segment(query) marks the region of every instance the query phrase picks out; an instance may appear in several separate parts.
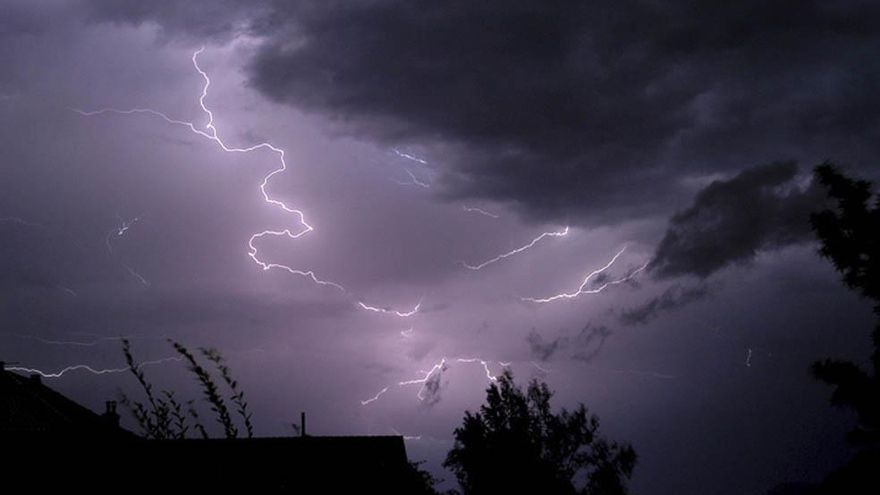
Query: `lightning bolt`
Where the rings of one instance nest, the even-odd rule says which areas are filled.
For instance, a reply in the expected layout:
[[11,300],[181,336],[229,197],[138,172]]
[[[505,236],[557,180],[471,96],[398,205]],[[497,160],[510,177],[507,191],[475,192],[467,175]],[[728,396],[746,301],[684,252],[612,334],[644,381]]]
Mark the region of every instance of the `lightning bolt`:
[[398,156],[405,159],[413,161],[419,163],[423,165],[428,165],[427,161],[423,159],[408,153],[402,152],[395,148],[392,148],[392,151]]
[[562,299],[572,299],[584,294],[595,294],[603,291],[608,287],[626,282],[647,268],[647,263],[638,268],[622,278],[604,283],[598,287],[591,289],[585,289],[593,278],[609,269],[624,252],[626,248],[625,245],[606,265],[589,273],[576,291],[569,293],[562,293],[544,298],[537,298],[525,297],[520,300],[538,303],[546,303]]
[[753,352],[751,348],[748,348],[746,358],[745,364],[747,367],[751,367],[751,364]]
[[259,256],[255,241],[267,236],[296,239],[315,229],[305,220],[305,214],[300,210],[289,206],[282,201],[271,196],[267,190],[269,182],[274,176],[286,171],[288,166],[285,160],[285,151],[266,141],[245,147],[228,146],[219,135],[215,125],[213,113],[205,104],[211,82],[210,76],[198,65],[198,56],[206,49],[203,47],[193,53],[191,60],[194,67],[204,80],[199,102],[200,107],[207,117],[207,122],[200,127],[193,123],[173,118],[162,112],[148,108],[136,108],[124,110],[113,108],[105,108],[92,111],[72,110],[84,116],[93,116],[111,113],[124,115],[145,114],[157,117],[172,125],[185,127],[197,135],[215,143],[222,151],[230,153],[248,153],[260,150],[266,150],[276,155],[278,159],[278,167],[264,176],[259,186],[264,202],[296,217],[301,228],[295,231],[290,229],[276,230],[266,230],[253,234],[248,241],[248,256],[264,270],[280,269],[294,275],[305,277],[318,285],[334,287],[344,292],[345,290],[340,284],[319,278],[314,271],[298,269],[282,264],[263,261]]
[[389,390],[389,387],[385,387],[374,396],[371,398],[364,400],[360,401],[362,406],[364,406],[376,401],[385,393]]
[[408,174],[409,178],[409,182],[401,181],[396,179],[392,179],[392,181],[400,185],[408,186],[411,185],[415,185],[424,188],[430,188],[430,184],[419,180],[408,168],[403,170]]
[[530,364],[540,371],[541,372],[546,374],[551,372],[551,370],[543,367],[538,364],[538,363],[534,361],[530,361]]
[[414,327],[411,327],[408,329],[400,331],[401,336],[408,338],[412,336],[414,331]]
[[129,265],[116,256],[113,250],[111,240],[114,237],[122,237],[133,225],[139,221],[138,216],[129,221],[120,218],[120,225],[109,231],[105,238],[105,242],[109,254],[120,263],[123,268],[145,286],[149,287],[151,285],[143,276],[137,272]]
[[569,228],[567,225],[563,230],[559,231],[544,232],[527,244],[508,252],[502,254],[476,265],[469,264],[463,261],[459,261],[458,263],[467,268],[474,271],[479,270],[489,265],[529,249],[546,237],[565,237],[569,232]]
[[124,339],[133,340],[165,340],[167,337],[136,336],[102,337],[97,338],[91,341],[73,341],[44,339],[33,335],[17,334],[6,334],[23,339],[36,341],[46,345],[66,346],[89,347],[94,347],[104,342],[116,341],[120,341]]
[[[428,370],[419,370],[424,375],[418,378],[398,382],[395,386],[400,387],[415,385],[422,385],[417,394],[417,398],[422,402],[425,398],[426,383],[437,373],[441,373],[447,369],[450,361],[462,363],[481,363],[487,377],[491,381],[497,381],[497,377],[492,374],[489,368],[489,361],[478,358],[454,358],[453,360],[443,357],[440,361],[435,364]],[[375,395],[368,399],[360,401],[363,406],[367,405],[377,400],[390,389],[391,386],[386,386]],[[508,367],[511,363],[498,362],[504,367]]]
[[362,309],[374,312],[386,314],[391,314],[400,317],[410,317],[418,313],[422,304],[421,299],[417,304],[412,310],[407,312],[403,312],[395,310],[388,308],[377,307],[368,305],[360,301],[357,303]]
[[481,215],[496,219],[500,218],[500,216],[496,214],[491,213],[478,207],[474,207],[462,206],[463,211],[470,213],[477,213]]
[[477,358],[459,358],[455,361],[462,363],[470,363],[479,362],[483,367],[485,371],[487,378],[491,381],[497,381],[497,377],[491,374],[491,372],[489,369],[487,361]]
[[[7,370],[39,375],[45,378],[59,378],[68,372],[81,370],[97,375],[111,374],[129,372],[130,367],[115,368],[95,369],[88,365],[79,364],[66,367],[57,372],[48,372],[37,369],[24,367],[6,367]],[[163,364],[169,362],[179,362],[183,359],[180,357],[168,357],[150,361],[145,361],[139,364],[137,368],[148,366]]]

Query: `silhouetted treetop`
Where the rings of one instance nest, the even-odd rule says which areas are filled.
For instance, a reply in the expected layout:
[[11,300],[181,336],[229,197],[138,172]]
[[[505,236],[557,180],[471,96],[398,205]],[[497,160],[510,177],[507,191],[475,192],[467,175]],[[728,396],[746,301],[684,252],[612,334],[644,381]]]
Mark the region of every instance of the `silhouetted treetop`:
[[552,412],[550,404],[552,393],[546,384],[533,380],[524,392],[514,384],[511,372],[507,370],[487,390],[487,400],[477,413],[465,412],[463,424],[454,431],[455,443],[443,465],[454,472],[465,494],[514,493],[617,495],[626,493],[626,483],[636,463],[636,454],[632,447],[607,441],[598,434],[599,420],[581,404],[573,411],[562,409],[557,415]]

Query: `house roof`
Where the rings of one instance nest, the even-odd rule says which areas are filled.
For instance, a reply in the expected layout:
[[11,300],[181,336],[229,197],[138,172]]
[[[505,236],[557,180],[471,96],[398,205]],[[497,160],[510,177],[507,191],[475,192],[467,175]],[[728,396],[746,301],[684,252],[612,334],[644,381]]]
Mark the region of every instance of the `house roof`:
[[123,431],[105,418],[71,400],[42,383],[39,375],[25,376],[9,371],[0,369],[0,437],[17,436],[55,436],[88,435],[92,437],[96,435],[118,434]]

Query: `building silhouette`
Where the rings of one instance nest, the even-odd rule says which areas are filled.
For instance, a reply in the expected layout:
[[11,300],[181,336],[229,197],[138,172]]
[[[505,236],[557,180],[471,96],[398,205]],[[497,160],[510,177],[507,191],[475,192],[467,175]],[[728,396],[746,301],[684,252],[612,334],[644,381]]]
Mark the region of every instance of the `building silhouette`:
[[147,440],[121,427],[115,401],[107,402],[104,414],[96,414],[43,384],[38,375],[24,376],[4,369],[0,362],[0,456],[3,468],[0,472],[0,485],[3,489],[38,490],[64,490],[58,493],[125,493],[207,493],[211,491],[255,493],[421,493],[425,489],[407,458],[403,438],[399,436],[308,436],[271,438]]

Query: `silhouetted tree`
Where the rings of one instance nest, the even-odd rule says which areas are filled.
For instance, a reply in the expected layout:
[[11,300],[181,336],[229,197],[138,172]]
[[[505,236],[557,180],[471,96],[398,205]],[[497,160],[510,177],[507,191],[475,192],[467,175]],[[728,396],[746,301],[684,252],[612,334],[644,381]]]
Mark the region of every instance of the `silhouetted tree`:
[[465,412],[463,424],[454,431],[455,443],[443,465],[452,470],[465,494],[514,493],[617,495],[627,493],[626,484],[636,463],[636,454],[632,447],[607,441],[598,434],[599,420],[595,415],[589,415],[582,403],[572,412],[562,409],[557,415],[552,412],[550,404],[552,393],[546,384],[532,380],[525,393],[515,385],[511,371],[507,370],[487,390],[487,401],[477,413]]
[[[835,207],[811,214],[811,223],[821,243],[820,254],[831,260],[837,270],[842,273],[844,283],[874,303],[874,312],[880,318],[880,206],[871,191],[871,184],[863,180],[857,180],[844,176],[831,163],[825,163],[815,168],[815,177],[826,189]],[[874,347],[871,357],[872,369],[868,371],[851,362],[828,359],[815,363],[811,369],[815,377],[834,386],[832,401],[835,405],[850,407],[858,413],[859,425],[852,435],[853,440],[873,442],[880,440],[880,327],[879,321],[872,334]]]
[[[825,187],[834,206],[811,215],[811,223],[821,244],[820,254],[830,260],[842,275],[845,284],[873,302],[875,314],[880,318],[880,199],[874,196],[869,182],[846,177],[831,164],[827,162],[815,168],[814,174],[817,181]],[[831,474],[815,492],[823,494],[880,494],[880,320],[872,331],[873,347],[869,371],[853,362],[827,359],[812,364],[812,373],[816,378],[833,386],[832,404],[850,408],[857,413],[858,424],[848,437],[865,448],[845,466]]]

